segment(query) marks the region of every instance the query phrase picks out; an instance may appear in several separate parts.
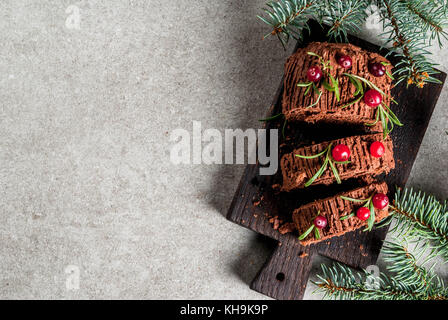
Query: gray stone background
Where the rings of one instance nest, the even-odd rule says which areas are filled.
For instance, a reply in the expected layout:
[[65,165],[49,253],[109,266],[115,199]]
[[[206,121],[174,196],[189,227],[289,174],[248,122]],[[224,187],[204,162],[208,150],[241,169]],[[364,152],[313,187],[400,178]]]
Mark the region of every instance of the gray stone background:
[[[282,75],[284,61],[291,51],[284,52],[276,39],[260,40],[268,30],[256,17],[265,1],[107,0],[89,1],[59,0],[48,1],[2,0],[0,7],[0,298],[51,298],[224,299],[265,299],[247,286],[274,247],[271,242],[225,220],[224,216],[242,174],[243,166],[174,165],[169,162],[170,132],[178,127],[191,131],[193,120],[201,121],[203,128],[256,128],[272,99]],[[448,87],[444,88],[408,183],[445,199],[448,193],[447,99]],[[80,30],[66,28],[67,8],[75,4],[80,10]],[[68,290],[66,283],[70,276],[66,272],[71,264],[80,270],[79,290]],[[447,51],[433,46],[434,57],[443,71],[448,72]],[[362,37],[381,43],[376,30],[364,30]],[[320,298],[311,294],[310,285],[306,298]],[[446,266],[438,269],[446,275]]]

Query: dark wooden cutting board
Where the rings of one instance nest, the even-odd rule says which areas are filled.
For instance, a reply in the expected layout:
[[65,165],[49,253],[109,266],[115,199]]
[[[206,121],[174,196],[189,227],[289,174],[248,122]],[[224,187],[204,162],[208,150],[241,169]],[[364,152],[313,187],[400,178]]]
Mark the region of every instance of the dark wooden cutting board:
[[[375,264],[387,233],[387,228],[376,229],[371,232],[356,231],[315,245],[304,247],[299,242],[297,232],[281,235],[268,220],[276,216],[284,222],[291,221],[292,210],[303,204],[335,194],[343,190],[349,190],[363,184],[357,180],[345,182],[341,185],[317,186],[287,194],[276,191],[270,187],[279,180],[279,173],[274,176],[259,176],[259,165],[248,165],[239,184],[227,216],[229,220],[278,241],[277,247],[251,284],[252,289],[276,299],[302,299],[311,269],[313,256],[318,254],[343,263],[355,268],[360,268]],[[388,184],[390,191],[389,197],[392,197],[396,188],[405,186],[432,114],[444,84],[428,84],[422,90],[412,86],[406,89],[406,84],[402,82],[391,91],[399,105],[392,105],[393,110],[405,126],[396,128],[391,135],[395,146],[394,153],[397,168],[383,178]],[[364,128],[337,126],[296,124],[292,123],[287,126],[288,135],[294,138],[280,146],[280,155],[297,145],[330,140],[363,133]],[[315,22],[310,22],[311,35],[305,34],[302,42],[297,45],[296,50],[314,41],[328,41],[325,29]],[[369,51],[384,55],[388,52],[375,45],[355,37],[349,37],[349,42]],[[268,117],[281,113],[281,100],[283,89],[283,81],[267,114]],[[267,122],[265,128],[280,128],[283,120]],[[446,74],[442,72],[435,77],[445,83]],[[399,60],[389,58],[394,65]],[[281,137],[279,145],[284,142]]]

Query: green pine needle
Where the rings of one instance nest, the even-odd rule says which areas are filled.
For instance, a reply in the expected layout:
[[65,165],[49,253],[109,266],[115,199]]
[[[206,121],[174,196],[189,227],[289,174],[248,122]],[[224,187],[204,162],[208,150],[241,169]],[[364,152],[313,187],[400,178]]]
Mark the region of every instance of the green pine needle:
[[328,37],[338,42],[347,42],[348,34],[357,34],[367,18],[367,8],[373,5],[379,8],[387,48],[401,60],[395,67],[395,72],[387,76],[397,79],[397,84],[405,80],[408,85],[413,84],[421,88],[427,83],[441,83],[433,76],[438,73],[435,69],[436,65],[429,58],[430,54],[426,49],[433,41],[437,41],[440,47],[448,37],[448,33],[445,31],[448,25],[448,6],[447,1],[421,0],[307,0],[280,0],[268,2],[264,11],[266,16],[258,17],[272,29],[266,36],[274,35],[278,37],[284,49],[291,38],[301,40],[303,31],[310,30],[307,23],[310,18],[317,20],[319,23],[328,25]]
[[[347,266],[337,263],[330,266],[322,265],[318,280],[315,284],[319,288],[315,291],[324,293],[324,298],[358,300],[448,300],[448,289],[443,280],[434,271],[434,258],[441,257],[448,263],[448,210],[446,202],[439,202],[435,197],[408,189],[397,189],[394,203],[390,205],[391,217],[387,223],[396,222],[391,231],[395,239],[407,239],[396,242],[385,242],[382,251],[387,267],[388,275],[382,273],[375,278],[376,286],[372,285],[370,280],[372,276],[366,271],[356,272]],[[411,253],[408,249],[407,242],[417,243],[417,247]],[[347,200],[366,201],[346,198]]]
[[394,227],[391,231],[397,234],[397,237],[406,237],[408,241],[417,242],[423,240],[429,240],[433,248],[432,256],[441,256],[448,262],[448,210],[446,201],[441,203],[433,196],[421,192],[417,192],[412,189],[406,189],[404,190],[398,189],[395,196],[394,204],[390,206],[395,223]]

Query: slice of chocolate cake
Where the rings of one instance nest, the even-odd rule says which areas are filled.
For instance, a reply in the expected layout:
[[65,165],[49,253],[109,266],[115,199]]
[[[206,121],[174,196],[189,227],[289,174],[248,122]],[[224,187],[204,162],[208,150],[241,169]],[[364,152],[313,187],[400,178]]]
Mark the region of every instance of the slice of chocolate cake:
[[[357,178],[367,176],[376,176],[383,173],[388,173],[395,168],[395,163],[393,155],[393,145],[390,137],[383,141],[383,134],[372,134],[368,135],[355,136],[303,147],[296,149],[291,153],[285,154],[281,159],[280,163],[283,179],[282,191],[289,191],[304,188],[319,171],[325,164],[325,154],[312,159],[302,158],[300,156],[310,157],[321,153],[328,149],[331,143],[332,148],[339,145],[345,145],[349,150],[349,163],[337,163],[333,158],[334,168],[338,174],[340,180],[346,180],[352,178]],[[331,164],[327,163],[326,168],[312,183],[312,185],[321,184],[328,185],[338,181],[331,167]],[[370,148],[374,142],[380,142],[384,147],[383,153],[381,157],[373,156],[370,152]]]
[[[326,219],[326,226],[319,230],[319,237],[317,238],[315,232],[310,232],[301,242],[302,245],[309,245],[315,243],[356,230],[363,227],[367,227],[368,223],[367,220],[362,220],[355,216],[348,218],[346,217],[357,211],[363,204],[343,199],[341,196],[356,199],[363,200],[367,199],[373,195],[378,193],[383,194],[387,194],[388,188],[386,183],[377,183],[364,187],[360,188],[331,197],[322,200],[318,200],[312,203],[307,204],[297,209],[293,213],[293,221],[300,235],[304,234],[308,230],[312,227],[315,219],[318,215]],[[386,218],[389,214],[387,205],[383,210],[374,209],[375,216],[375,222],[379,222]]]
[[[340,44],[313,42],[305,48],[300,49],[288,59],[285,68],[284,89],[282,103],[283,113],[288,121],[304,121],[313,123],[320,121],[340,123],[361,124],[374,122],[376,117],[376,108],[367,105],[363,98],[363,94],[358,93],[357,89],[346,73],[361,77],[370,82],[384,93],[382,100],[389,107],[392,99],[390,94],[392,82],[390,75],[392,67],[389,61],[376,53],[369,52],[350,44]],[[330,76],[337,82],[337,95],[335,90],[328,90],[328,84],[333,85]],[[317,88],[313,89],[303,84],[311,83],[313,79]],[[317,67],[323,71],[320,75],[312,70]],[[380,68],[380,72],[372,71],[372,66]],[[326,86],[323,80],[324,76],[328,78]],[[381,128],[378,124],[375,129]],[[362,85],[366,83],[361,80]]]

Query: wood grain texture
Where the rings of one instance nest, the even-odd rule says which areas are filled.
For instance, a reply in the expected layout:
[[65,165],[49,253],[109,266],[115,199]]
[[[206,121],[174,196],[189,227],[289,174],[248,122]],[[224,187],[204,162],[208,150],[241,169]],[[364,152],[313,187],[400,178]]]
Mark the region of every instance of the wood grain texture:
[[[301,299],[305,291],[314,254],[319,254],[356,268],[364,267],[375,264],[387,233],[387,228],[377,229],[371,232],[364,232],[360,230],[307,247],[303,247],[298,240],[296,233],[281,235],[268,220],[275,216],[284,221],[291,221],[292,210],[303,204],[361,186],[364,182],[356,180],[345,181],[342,185],[314,186],[306,189],[288,193],[280,193],[270,187],[279,181],[279,172],[274,176],[258,176],[258,165],[248,165],[243,175],[227,215],[228,220],[279,241],[278,245],[273,254],[252,282],[251,288],[270,297],[278,299]],[[392,94],[399,104],[393,106],[393,110],[405,126],[394,130],[391,136],[395,146],[394,153],[396,168],[385,177],[377,179],[386,181],[389,187],[389,198],[393,195],[396,188],[405,186],[430,119],[442,89],[443,84],[429,84],[422,89],[413,87],[405,88],[406,84],[402,83],[392,89]],[[287,128],[289,135],[295,138],[280,146],[280,156],[298,144],[302,145],[317,141],[324,141],[364,133],[364,128],[324,125],[311,125],[290,123]],[[313,34],[305,36],[303,41],[296,48],[303,47],[313,41],[326,41],[326,31],[313,21],[310,25]],[[350,43],[367,50],[385,55],[388,51],[382,50],[377,46],[355,37],[349,37]],[[281,98],[283,90],[283,79],[268,113],[267,117],[281,113]],[[282,123],[279,121],[266,123],[266,129],[281,127]],[[445,83],[446,74],[442,72],[435,77]],[[395,58],[390,58],[393,64],[397,62]]]

